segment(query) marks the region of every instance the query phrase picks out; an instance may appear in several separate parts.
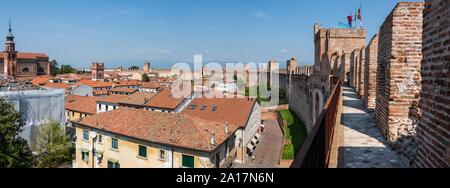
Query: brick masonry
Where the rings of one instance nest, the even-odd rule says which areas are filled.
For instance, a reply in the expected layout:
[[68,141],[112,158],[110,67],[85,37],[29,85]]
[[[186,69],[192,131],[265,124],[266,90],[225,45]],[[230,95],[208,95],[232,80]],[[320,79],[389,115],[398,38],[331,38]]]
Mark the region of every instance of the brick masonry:
[[449,139],[450,125],[450,74],[449,70],[450,66],[450,1],[446,0],[433,0],[435,1],[426,0],[426,8],[424,12],[423,39],[424,43],[423,48],[423,58],[421,70],[422,82],[422,91],[419,106],[422,111],[422,117],[417,126],[417,136],[418,150],[413,162],[413,167],[433,167],[450,168],[450,143]]
[[359,52],[357,75],[357,94],[361,99],[364,94],[364,74],[365,56],[365,47],[362,47]]
[[366,108],[370,110],[374,110],[375,109],[376,87],[377,66],[378,44],[378,34],[376,34],[371,40],[367,46],[365,54],[365,59],[364,64],[365,62],[364,71],[364,85],[363,102]]
[[405,156],[405,160],[409,163],[416,151],[415,133],[415,128],[420,117],[420,113],[418,109],[418,103],[421,90],[421,84],[420,65],[422,58],[422,28],[424,3],[420,2],[400,2],[386,19],[380,29],[378,57],[377,82],[376,114],[377,124],[389,142],[397,151]]

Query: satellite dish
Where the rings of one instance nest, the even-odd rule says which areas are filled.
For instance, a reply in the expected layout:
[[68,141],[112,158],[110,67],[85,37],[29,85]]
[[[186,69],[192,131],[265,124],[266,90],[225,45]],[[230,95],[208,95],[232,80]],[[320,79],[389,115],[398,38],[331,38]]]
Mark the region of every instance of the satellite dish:
[[97,136],[98,135],[94,132],[91,132],[90,135],[91,138],[96,138]]

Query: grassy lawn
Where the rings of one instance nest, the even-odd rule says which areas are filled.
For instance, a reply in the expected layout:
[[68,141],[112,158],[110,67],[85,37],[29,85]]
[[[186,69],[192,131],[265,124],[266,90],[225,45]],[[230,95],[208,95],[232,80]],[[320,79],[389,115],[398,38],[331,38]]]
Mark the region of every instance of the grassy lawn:
[[296,115],[289,110],[281,110],[280,113],[282,117],[287,123],[284,128],[285,134],[285,139],[291,140],[291,144],[286,144],[283,149],[283,159],[293,159],[295,155],[300,149],[307,136],[307,133],[306,128],[302,122],[296,117]]

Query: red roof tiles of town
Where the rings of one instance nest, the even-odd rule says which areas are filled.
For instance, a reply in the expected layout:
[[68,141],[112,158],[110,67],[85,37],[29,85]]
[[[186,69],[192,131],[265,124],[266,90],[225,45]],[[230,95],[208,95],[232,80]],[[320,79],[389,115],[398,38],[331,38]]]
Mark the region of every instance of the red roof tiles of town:
[[127,88],[113,88],[108,91],[110,92],[118,92],[129,93],[133,93],[137,91],[137,89]]
[[45,87],[51,88],[62,89],[67,89],[71,88],[71,86],[67,84],[63,83],[46,83],[42,86]]
[[[213,151],[219,145],[228,139],[236,130],[233,126],[229,127],[229,133],[225,134],[225,125],[223,124],[197,118],[185,115],[155,112],[151,111],[126,108],[119,108],[119,109],[83,118],[78,124],[117,134],[151,142],[170,145],[202,151]],[[216,139],[216,144],[214,147],[210,142],[213,133]]]
[[[17,58],[20,59],[33,59],[44,58],[48,58],[48,56],[46,54],[42,53],[36,53],[22,52],[18,52],[17,54]],[[1,54],[0,59],[3,59],[4,54],[2,51]]]
[[190,104],[182,113],[188,115],[193,116],[204,119],[217,122],[228,123],[236,125],[243,127],[245,126],[253,111],[254,106],[257,102],[255,100],[251,100],[248,98],[215,98],[209,99],[205,97],[194,99]]
[[169,109],[173,110],[177,108],[178,106],[182,104],[182,102],[186,99],[182,98],[177,98],[173,97],[170,89],[165,89],[152,98],[149,102],[144,105],[147,107],[160,108],[165,109]]
[[97,100],[97,102],[103,102],[115,104],[119,104],[120,101],[124,100],[129,97],[126,95],[117,95],[111,94],[113,95],[107,95],[109,96],[102,97]]
[[85,113],[92,115],[97,113],[96,104],[97,106],[96,101],[100,98],[96,97],[90,97],[74,95],[70,95],[66,97],[65,109],[78,112]]
[[40,76],[34,77],[31,81],[32,84],[36,86],[40,86],[44,84],[48,81],[52,79],[53,78],[49,75],[43,75],[45,76]]
[[134,93],[129,95],[118,103],[123,104],[142,106],[149,101],[150,101],[154,98],[156,94],[154,93],[140,92],[136,92]]
[[159,84],[155,82],[141,82],[141,86],[140,86],[141,88],[156,89],[161,88],[160,84]]

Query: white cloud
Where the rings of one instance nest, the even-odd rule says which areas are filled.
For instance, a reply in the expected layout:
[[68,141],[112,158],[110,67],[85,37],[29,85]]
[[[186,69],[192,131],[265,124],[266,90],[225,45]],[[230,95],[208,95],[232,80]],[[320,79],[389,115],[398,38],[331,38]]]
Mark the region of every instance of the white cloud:
[[115,12],[120,14],[127,15],[134,15],[135,13],[128,10],[120,9],[116,9]]
[[289,53],[289,50],[287,49],[283,49],[282,48],[281,53]]
[[252,15],[256,18],[270,18],[270,15],[266,13],[262,12],[252,12]]

